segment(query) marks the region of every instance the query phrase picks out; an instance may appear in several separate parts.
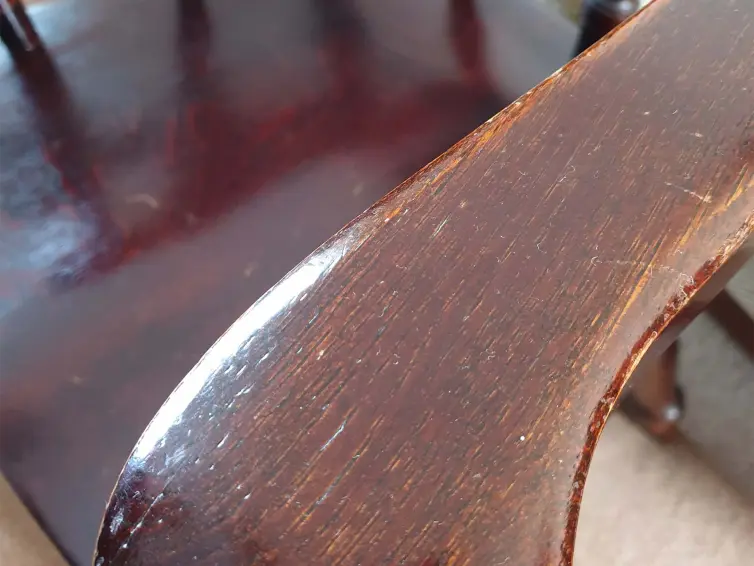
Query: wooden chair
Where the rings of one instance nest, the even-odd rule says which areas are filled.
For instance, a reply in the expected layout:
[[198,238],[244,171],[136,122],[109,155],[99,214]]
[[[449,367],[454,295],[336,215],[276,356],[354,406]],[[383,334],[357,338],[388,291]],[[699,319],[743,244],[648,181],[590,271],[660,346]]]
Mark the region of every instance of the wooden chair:
[[[573,524],[566,535],[558,529],[574,521],[586,464],[602,419],[630,368],[610,373],[657,306],[674,292],[671,268],[693,273],[749,205],[750,166],[738,181],[745,184],[723,212],[685,192],[710,187],[706,197],[725,195],[720,185],[749,154],[734,152],[736,134],[747,148],[747,125],[715,122],[713,132],[732,136],[704,161],[699,178],[684,179],[671,194],[658,189],[661,204],[677,207],[666,240],[660,241],[657,210],[643,208],[647,202],[617,206],[632,198],[646,196],[630,180],[651,173],[640,168],[636,171],[636,141],[649,142],[636,131],[596,142],[602,128],[587,136],[573,117],[591,105],[602,119],[609,114],[605,100],[594,102],[611,89],[607,67],[650,56],[650,76],[639,79],[628,72],[620,84],[647,92],[650,80],[693,101],[693,76],[677,82],[658,76],[657,45],[641,49],[656,28],[673,29],[680,6],[652,7],[656,23],[632,22],[630,29],[597,49],[463,141],[325,246],[258,304],[239,326],[260,324],[253,347],[258,348],[262,330],[282,344],[270,352],[228,353],[231,365],[239,361],[235,380],[214,391],[222,376],[201,375],[222,354],[220,346],[192,373],[156,419],[126,467],[100,541],[100,563],[181,563],[196,557],[208,563],[291,561],[291,547],[303,545],[313,527],[323,537],[336,531],[345,512],[342,489],[360,510],[348,517],[368,518],[370,538],[386,518],[398,515],[394,530],[415,519],[417,525],[402,532],[405,545],[416,544],[407,557],[431,548],[416,564],[462,563],[483,556],[484,536],[494,541],[511,534],[541,532],[532,548],[543,557],[558,555],[557,540],[562,540],[564,557]],[[500,88],[487,71],[482,26],[467,2],[454,2],[449,29],[463,79],[424,83],[423,90],[405,88],[411,67],[401,60],[389,67],[395,87],[374,87],[373,62],[360,19],[336,2],[317,3],[323,66],[334,79],[332,89],[305,104],[266,114],[237,110],[238,86],[250,83],[255,58],[213,68],[213,19],[244,18],[229,1],[207,13],[200,1],[178,3],[175,70],[151,75],[165,57],[165,45],[132,54],[150,78],[142,92],[110,90],[111,122],[76,101],[82,91],[91,95],[108,86],[91,80],[77,60],[92,64],[87,44],[129,69],[131,60],[118,56],[118,31],[157,22],[161,30],[172,28],[158,5],[145,5],[143,14],[129,14],[127,2],[110,4],[119,26],[102,25],[99,3],[82,0],[94,34],[61,38],[42,33],[63,55],[57,60],[40,44],[33,58],[22,54],[13,62],[31,101],[32,129],[40,133],[44,159],[29,156],[38,143],[14,128],[12,112],[0,130],[14,135],[6,147],[23,150],[13,183],[27,179],[29,167],[44,171],[52,164],[61,177],[60,207],[98,236],[55,267],[44,283],[49,296],[29,283],[30,272],[20,272],[14,283],[34,298],[1,319],[3,336],[3,395],[0,398],[3,470],[73,562],[84,563],[102,504],[117,468],[167,392],[229,322],[311,248],[399,179],[529,87]],[[267,480],[260,495],[240,481],[228,491],[228,506],[215,505],[197,495],[201,487],[240,478],[253,465],[255,437],[233,439],[234,422],[258,435],[280,422],[279,433],[262,435],[262,446],[290,437],[304,416],[296,417],[289,400],[275,409],[275,382],[264,381],[281,366],[301,384],[332,378],[323,395],[343,386],[321,421],[301,429],[306,448],[316,438],[320,455],[307,489],[323,487],[286,544],[271,542],[278,535],[266,522],[303,502],[295,499],[275,508],[287,495]],[[608,232],[634,218],[643,218],[635,249],[623,250],[616,233],[606,235],[607,252],[627,252],[622,259],[590,255],[588,266],[578,244],[558,258],[546,255],[548,243],[573,243],[585,228],[576,203],[588,190],[608,190],[604,201],[586,198],[598,221],[607,206],[616,217]],[[281,210],[264,189],[278,178],[287,179],[303,163],[323,161],[343,148],[380,154],[355,180],[347,167],[332,171],[307,186],[317,198],[300,193],[285,206],[304,213],[285,216],[285,231],[267,221]],[[246,225],[263,224],[276,238],[275,258],[246,256],[231,219],[242,214]],[[350,450],[370,414],[377,442],[407,441],[390,465],[397,475],[381,474],[372,444],[365,451]],[[124,231],[124,208],[113,207],[111,187],[126,170],[146,176],[128,181],[146,191],[129,195],[128,206],[141,206],[147,219]],[[663,155],[681,153],[672,171],[680,171],[686,152],[715,145],[712,138],[663,137],[656,129],[658,145],[669,141]],[[202,418],[193,410],[224,402],[223,394],[239,395],[205,418],[219,424],[169,428],[171,411],[187,402],[186,423]],[[578,300],[549,270],[589,285],[591,277],[605,287],[577,310],[562,311]],[[260,473],[295,474],[302,456],[297,444],[281,459],[270,451]],[[738,100],[733,86],[751,79],[738,75],[731,84],[698,91],[733,100],[728,118],[751,110]],[[620,159],[591,161],[583,148],[566,145],[580,135],[596,144],[607,144]],[[346,527],[333,548],[353,544],[356,554],[377,551],[386,539],[359,539]],[[242,32],[222,37],[240,52],[249,53],[245,38],[264,33],[252,20]],[[576,323],[590,308],[604,305],[606,318],[590,327],[595,334],[581,334]],[[299,340],[297,332],[319,333],[344,323],[315,345],[303,334],[298,348],[278,357],[286,339]],[[507,484],[511,493],[497,506],[469,498]],[[573,42],[558,26],[541,29],[567,55]],[[539,330],[559,338],[535,356],[544,336],[535,327],[551,305],[551,322]],[[303,286],[301,305],[274,305],[276,299]],[[701,300],[706,270],[682,293]],[[543,486],[541,508],[521,493],[524,486]],[[154,548],[154,537],[191,538],[171,548]],[[319,283],[348,290],[328,305]],[[199,237],[216,225],[231,231],[209,243]],[[653,400],[668,396],[634,396],[644,419]],[[685,219],[695,219],[685,243],[673,239]],[[549,374],[519,375],[521,364],[549,367]],[[710,123],[710,113],[685,115],[679,124]],[[256,155],[264,177],[250,173],[243,160]],[[181,433],[196,439],[184,457],[178,453]],[[536,233],[536,257],[517,246]],[[549,116],[566,131],[535,130]],[[547,168],[531,159],[539,146],[548,150]],[[729,38],[707,54],[735,53]],[[397,255],[395,237],[408,231],[403,250],[412,256]],[[551,521],[538,521],[539,509],[558,508]],[[191,389],[206,377],[208,388],[192,401]],[[298,326],[301,309],[315,309],[302,331]],[[199,464],[233,448],[231,460]],[[461,408],[472,417],[461,423],[447,420]],[[420,487],[418,500],[392,482]],[[467,546],[434,543],[469,535]],[[510,34],[533,17],[510,18]],[[606,175],[623,172],[623,183],[607,186]],[[452,524],[439,518],[456,512],[469,519]],[[357,291],[377,294],[379,302],[358,301]],[[650,349],[658,351],[672,331],[665,329]],[[584,94],[581,104],[567,100],[571,87]],[[691,12],[706,21],[710,8],[697,6]],[[351,359],[351,348],[369,348],[368,355]],[[348,461],[340,483],[332,466]],[[537,10],[527,3],[506,3],[514,10]],[[505,526],[488,537],[491,517]],[[548,209],[558,226],[543,225],[542,216]],[[663,100],[653,101],[652,114],[663,116]],[[450,258],[459,266],[451,272],[437,258]],[[701,75],[712,64],[702,56],[696,72]],[[528,559],[511,543],[511,560]],[[534,291],[528,298],[519,295],[527,280]],[[626,110],[637,110],[637,101],[619,100]],[[562,424],[545,451],[547,432]],[[186,242],[193,246],[190,256],[175,250]],[[620,305],[627,307],[620,324],[613,324]],[[491,236],[494,229],[510,232],[508,240]],[[355,413],[342,402],[360,397]],[[150,186],[164,186],[167,194],[151,195]],[[549,178],[563,200],[545,190]],[[343,349],[343,336],[352,333],[354,342]],[[169,434],[149,445],[163,426]],[[195,461],[196,485],[186,466]],[[689,251],[689,256],[669,256],[669,250]],[[510,255],[497,264],[503,243]],[[260,527],[233,517],[249,515]],[[295,240],[288,234],[300,229],[305,237]],[[565,498],[567,480],[578,482]],[[637,292],[630,306],[626,298],[630,288]],[[321,225],[312,228],[310,217],[321,217]],[[641,256],[641,245],[658,244]],[[560,163],[570,150],[575,162]],[[254,386],[266,388],[261,402]],[[518,212],[508,211],[509,204],[522,204]],[[447,395],[437,385],[454,385]],[[631,128],[628,116],[616,123]],[[450,211],[462,215],[460,228]],[[249,139],[248,132],[260,132],[260,139]],[[515,154],[510,163],[501,149]]]
[[96,564],[196,563],[217,564],[570,564],[579,506],[591,454],[607,417],[629,377],[691,313],[685,309],[704,298],[751,248],[754,225],[754,69],[747,63],[754,40],[754,9],[746,2],[668,1],[656,2],[611,36],[492,118],[336,234],[270,290],[226,332],[172,394],[140,439],[113,493],[97,549]]
[[408,176],[569,60],[579,30],[547,5],[521,0],[486,4],[477,18],[468,3],[280,0],[262,5],[245,0],[144,2],[134,11],[132,0],[54,0],[28,8],[41,40],[32,51],[0,48],[0,242],[0,461],[3,473],[71,564],[90,564],[106,500],[134,444],[171,391],[229,325],[313,249]]

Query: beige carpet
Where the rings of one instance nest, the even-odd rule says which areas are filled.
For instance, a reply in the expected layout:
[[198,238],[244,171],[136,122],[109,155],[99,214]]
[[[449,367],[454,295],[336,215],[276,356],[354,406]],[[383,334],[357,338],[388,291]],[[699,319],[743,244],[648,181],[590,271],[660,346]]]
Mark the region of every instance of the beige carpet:
[[[730,566],[754,563],[754,366],[726,337],[711,319],[702,314],[682,336],[681,370],[687,397],[688,413],[683,423],[684,440],[672,446],[658,445],[619,414],[612,415],[598,446],[586,487],[576,544],[575,566]],[[0,476],[0,566],[57,566],[64,563]],[[754,262],[750,262],[731,284],[732,292],[754,313]]]
[[46,537],[7,483],[5,479],[0,474],[0,566],[61,566],[65,563],[52,544]]
[[654,566],[736,566],[754,563],[754,512],[743,498],[691,452],[688,446],[661,446],[651,441],[618,413],[609,421],[595,456],[586,487],[576,544],[575,566],[629,565]]

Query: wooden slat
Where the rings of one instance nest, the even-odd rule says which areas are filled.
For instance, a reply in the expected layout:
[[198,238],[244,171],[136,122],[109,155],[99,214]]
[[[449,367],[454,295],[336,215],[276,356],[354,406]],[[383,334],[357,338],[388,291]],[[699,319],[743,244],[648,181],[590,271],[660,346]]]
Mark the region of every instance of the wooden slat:
[[750,236],[754,222],[754,6],[748,1],[658,0],[608,39],[496,116],[395,190],[312,254],[241,317],[182,382],[144,433],[118,483],[104,521],[95,564],[415,564],[570,564],[580,498],[593,446],[623,384],[658,333],[709,277]]

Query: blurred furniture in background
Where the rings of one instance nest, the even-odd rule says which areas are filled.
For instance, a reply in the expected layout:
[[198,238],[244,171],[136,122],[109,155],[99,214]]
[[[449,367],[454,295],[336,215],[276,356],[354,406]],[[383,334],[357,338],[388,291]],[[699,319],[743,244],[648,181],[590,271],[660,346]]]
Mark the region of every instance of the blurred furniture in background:
[[584,0],[580,9],[580,31],[575,53],[579,54],[595,43],[637,11],[640,4],[640,0]]
[[24,3],[20,0],[0,0],[0,39],[10,51],[31,51],[36,47],[40,45],[39,40],[33,25],[26,12]]

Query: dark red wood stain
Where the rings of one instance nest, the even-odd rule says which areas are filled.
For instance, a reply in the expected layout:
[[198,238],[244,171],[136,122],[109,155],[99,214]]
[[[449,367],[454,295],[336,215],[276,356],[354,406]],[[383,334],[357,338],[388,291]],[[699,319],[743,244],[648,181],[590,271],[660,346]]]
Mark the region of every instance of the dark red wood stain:
[[117,485],[106,514],[97,551],[102,564],[198,563],[211,564],[421,564],[441,556],[450,565],[571,563],[579,502],[591,454],[610,409],[634,367],[672,318],[754,231],[754,157],[748,146],[754,109],[754,69],[749,63],[754,37],[754,7],[745,0],[730,2],[659,0],[602,43],[504,110],[393,191],[313,253],[236,321],[171,395],[136,446]]
[[[54,0],[28,8],[46,49],[14,60],[0,45],[0,461],[5,475],[74,564],[89,564],[105,504],[129,451],[167,396],[222,332],[261,295],[322,242],[384,194],[567,60],[576,37],[575,28],[529,0],[477,3],[477,14],[469,1],[419,2],[280,0],[260,4],[243,0],[167,0],[134,4],[133,0]],[[245,548],[274,552],[262,540]]]

